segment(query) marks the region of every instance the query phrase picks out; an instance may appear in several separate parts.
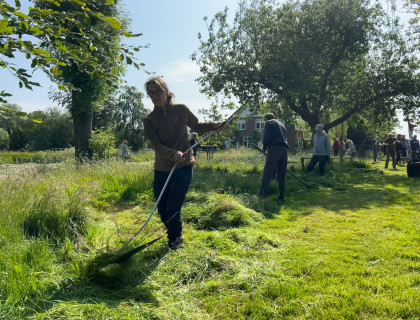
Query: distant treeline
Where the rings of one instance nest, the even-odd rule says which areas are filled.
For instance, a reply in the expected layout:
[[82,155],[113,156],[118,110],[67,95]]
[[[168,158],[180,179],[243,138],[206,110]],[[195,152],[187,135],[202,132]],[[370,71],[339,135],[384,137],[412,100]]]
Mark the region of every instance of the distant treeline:
[[[51,108],[44,111],[35,111],[29,114],[25,117],[20,117],[0,118],[0,150],[45,150],[57,148],[67,148],[73,145],[73,127],[71,118],[68,111],[55,108]],[[15,105],[8,105],[18,110],[19,106]],[[38,120],[37,122],[32,120]]]

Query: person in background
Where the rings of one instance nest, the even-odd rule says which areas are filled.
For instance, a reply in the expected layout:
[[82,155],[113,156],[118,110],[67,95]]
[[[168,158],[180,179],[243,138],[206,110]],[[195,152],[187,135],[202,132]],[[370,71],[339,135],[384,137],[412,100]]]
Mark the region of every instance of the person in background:
[[414,129],[416,126],[415,124],[411,122],[413,120],[408,118],[406,119],[404,120],[406,120],[408,124],[409,138],[412,139],[414,138],[413,132],[414,134]]
[[377,159],[380,146],[380,142],[379,137],[378,135],[373,141],[372,150],[373,148],[373,160],[372,164],[375,164]]
[[408,153],[407,154],[408,146],[408,142],[404,134],[401,137],[400,141],[402,149],[401,150],[401,155],[403,159],[403,162],[406,162],[406,158]]
[[330,139],[327,133],[323,129],[323,125],[318,123],[315,127],[314,142],[314,151],[306,172],[311,172],[319,161],[319,171],[320,175],[325,175],[325,163],[329,160],[331,148]]
[[186,105],[173,103],[174,94],[170,91],[165,81],[159,77],[154,77],[147,80],[144,87],[154,106],[153,111],[144,118],[144,131],[146,136],[150,141],[155,153],[153,189],[155,198],[158,198],[175,164],[177,165],[158,204],[158,212],[167,229],[168,243],[169,248],[174,250],[183,246],[181,209],[193,175],[193,164],[195,160],[192,151],[184,152],[190,148],[187,126],[196,132],[201,133],[212,131],[221,131],[224,127],[225,123],[199,123],[197,118]]
[[402,147],[401,140],[401,134],[397,134],[396,151],[396,164],[401,164]]
[[[194,132],[191,134],[191,138],[189,142],[190,144],[190,146],[194,146],[198,141],[197,133]],[[199,147],[200,149],[201,145],[199,144],[193,148],[193,154],[196,159],[197,156],[197,152]]]
[[346,140],[347,148],[347,155],[348,153],[351,159],[352,160],[353,160],[356,154],[355,146],[354,145],[352,140],[348,139]]
[[396,145],[398,140],[397,139],[392,133],[389,133],[387,138],[384,142],[384,144],[386,147],[386,156],[385,169],[388,169],[389,159],[392,158],[392,165],[395,170],[396,168]]
[[417,135],[413,135],[411,141],[410,140],[410,145],[411,151],[416,151],[420,148],[419,144],[419,140],[417,140]]
[[337,137],[334,137],[333,142],[333,155],[336,156],[337,156],[340,150],[340,142]]
[[269,185],[275,173],[279,186],[279,191],[277,201],[280,203],[284,202],[286,183],[286,177],[288,154],[288,149],[287,132],[284,124],[276,119],[273,113],[269,113],[264,116],[265,124],[263,135],[263,152],[267,151],[267,155],[263,173],[262,182],[259,194],[260,197],[266,197],[268,194]]
[[344,156],[346,152],[346,144],[344,139],[341,135],[340,140],[340,158],[341,160]]
[[124,140],[121,146],[121,157],[125,160],[130,157],[128,146],[128,141],[126,140]]

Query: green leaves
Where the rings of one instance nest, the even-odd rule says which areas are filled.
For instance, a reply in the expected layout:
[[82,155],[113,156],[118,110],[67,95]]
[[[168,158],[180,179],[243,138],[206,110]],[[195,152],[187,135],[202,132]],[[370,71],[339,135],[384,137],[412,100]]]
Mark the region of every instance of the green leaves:
[[23,19],[29,19],[29,18],[26,14],[22,14],[24,13],[18,11],[14,11],[14,15]]
[[[28,8],[28,12],[22,12],[19,1],[14,1],[14,5],[2,2],[0,9],[0,32],[2,36],[2,41],[0,45],[0,54],[13,59],[15,51],[24,52],[27,59],[32,59],[31,68],[39,68],[56,80],[63,75],[63,67],[76,68],[83,72],[88,73],[90,77],[96,76],[105,78],[112,74],[114,79],[123,71],[122,64],[135,64],[131,50],[118,42],[121,37],[133,37],[138,35],[127,30],[118,19],[115,0],[93,0],[89,1],[71,0],[40,0],[35,2],[36,6]],[[17,74],[19,86],[29,88],[37,83],[28,80],[29,74],[25,72]],[[0,61],[0,67],[5,68],[11,65],[9,61]],[[117,67],[111,66],[104,62],[105,60],[117,63]],[[36,42],[27,39],[24,34],[37,38]],[[63,83],[60,87],[65,88],[73,87]],[[115,53],[116,57],[108,59]],[[123,57],[118,58],[120,53]]]
[[117,30],[121,30],[121,23],[116,19],[112,17],[103,17],[102,20],[108,23],[109,23],[112,28]]
[[0,20],[0,34],[12,34],[14,29],[10,26],[8,25],[8,21],[6,20]]
[[31,50],[31,53],[35,54],[33,55],[41,56],[50,57],[49,51],[48,53],[46,50],[39,48],[35,48]]
[[[405,104],[419,96],[418,90],[420,86],[418,73],[419,69],[418,57],[413,54],[418,39],[410,38],[395,26],[392,35],[384,32],[385,15],[365,0],[300,0],[298,7],[293,0],[284,3],[259,0],[244,3],[236,14],[233,25],[229,26],[227,11],[218,13],[208,25],[208,38],[200,37],[200,54],[195,53],[192,57],[198,64],[203,75],[198,79],[205,93],[210,96],[234,96],[242,103],[251,103],[259,108],[264,104],[271,105],[276,114],[287,115],[286,108],[291,110],[312,127],[317,123],[324,123],[327,129],[345,121],[357,113],[365,113],[369,110],[394,114],[397,107],[396,98],[405,95]],[[409,65],[410,61],[415,61],[414,66]],[[389,50],[391,42],[393,50]]]
[[69,0],[67,1],[72,2],[81,6],[86,6],[86,3],[82,1],[78,0]]

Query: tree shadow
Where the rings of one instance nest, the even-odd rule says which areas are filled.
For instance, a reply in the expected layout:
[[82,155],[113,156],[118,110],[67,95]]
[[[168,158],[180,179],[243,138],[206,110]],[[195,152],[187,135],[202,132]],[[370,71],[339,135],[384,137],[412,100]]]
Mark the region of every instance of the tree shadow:
[[[362,209],[368,209],[374,206],[380,208],[385,208],[397,204],[407,205],[416,201],[411,193],[416,189],[420,191],[420,185],[400,175],[385,175],[379,172],[371,171],[356,177],[352,177],[349,179],[334,180],[333,177],[311,177],[313,184],[317,184],[317,188],[309,190],[303,194],[296,194],[291,196],[290,206],[288,203],[289,214],[295,219],[306,216],[321,208],[343,215],[349,212]],[[405,192],[398,188],[405,187],[411,191]]]

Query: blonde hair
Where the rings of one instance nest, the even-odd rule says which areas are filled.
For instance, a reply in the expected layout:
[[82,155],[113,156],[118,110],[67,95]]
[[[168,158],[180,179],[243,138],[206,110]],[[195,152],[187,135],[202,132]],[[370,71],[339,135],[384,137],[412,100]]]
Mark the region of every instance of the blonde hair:
[[144,86],[145,91],[147,92],[147,89],[150,84],[155,84],[160,90],[165,92],[167,95],[167,102],[172,105],[173,103],[172,99],[174,98],[174,94],[171,92],[169,90],[167,83],[160,77],[150,77],[146,82]]

